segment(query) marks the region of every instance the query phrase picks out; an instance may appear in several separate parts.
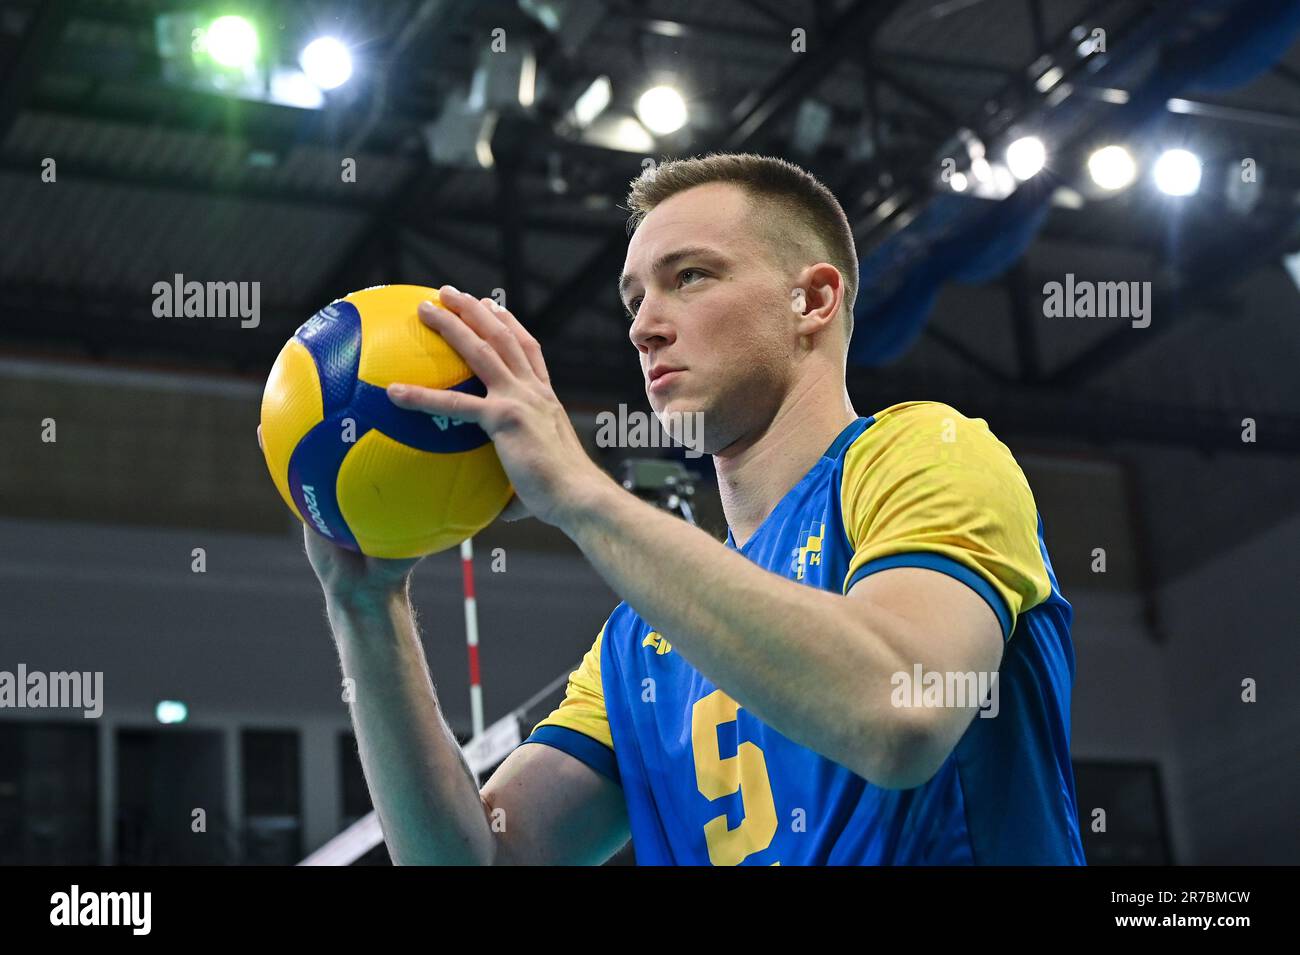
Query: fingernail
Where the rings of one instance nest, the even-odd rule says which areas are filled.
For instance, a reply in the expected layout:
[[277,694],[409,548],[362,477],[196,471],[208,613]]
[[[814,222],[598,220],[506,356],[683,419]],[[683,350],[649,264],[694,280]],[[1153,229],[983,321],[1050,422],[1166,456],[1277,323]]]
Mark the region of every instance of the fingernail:
[[458,295],[462,294],[457,288],[451,285],[446,285],[442,287],[447,290],[454,295]]
[[387,389],[390,396],[399,398],[407,396],[408,388],[404,385],[398,384],[390,384]]

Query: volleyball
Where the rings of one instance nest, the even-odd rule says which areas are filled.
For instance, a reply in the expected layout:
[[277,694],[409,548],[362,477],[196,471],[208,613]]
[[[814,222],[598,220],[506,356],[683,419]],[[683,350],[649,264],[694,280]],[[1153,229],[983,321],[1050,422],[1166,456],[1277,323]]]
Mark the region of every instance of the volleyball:
[[265,460],[278,493],[299,520],[339,546],[374,557],[412,558],[441,551],[475,535],[501,514],[513,491],[488,435],[474,423],[399,408],[388,399],[385,388],[396,381],[484,396],[485,387],[448,343],[419,319],[416,308],[424,300],[439,301],[436,289],[410,285],[389,285],[364,289],[329,304],[300,326],[281,350],[271,370],[263,394],[260,419]]

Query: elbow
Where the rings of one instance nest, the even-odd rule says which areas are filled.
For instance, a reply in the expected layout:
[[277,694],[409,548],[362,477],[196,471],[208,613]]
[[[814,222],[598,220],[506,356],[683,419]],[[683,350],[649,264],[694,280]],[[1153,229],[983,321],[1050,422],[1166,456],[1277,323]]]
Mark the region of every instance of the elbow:
[[[863,767],[859,772],[867,781],[882,788],[894,790],[905,790],[919,787],[933,778],[951,753],[952,748],[930,714],[923,710],[901,710],[901,717],[895,720],[884,735],[884,745],[877,747],[875,752],[864,758]],[[863,734],[867,737],[882,735],[878,733]]]

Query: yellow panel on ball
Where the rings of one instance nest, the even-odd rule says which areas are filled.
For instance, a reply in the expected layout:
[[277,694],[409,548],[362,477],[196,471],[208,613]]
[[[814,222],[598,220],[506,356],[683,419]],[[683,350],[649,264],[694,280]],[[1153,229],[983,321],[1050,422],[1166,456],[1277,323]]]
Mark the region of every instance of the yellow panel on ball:
[[[433,388],[446,388],[461,382],[472,375],[468,366],[443,338],[419,320],[417,308],[422,301],[441,302],[435,288],[411,285],[389,285],[371,288],[352,293],[343,299],[357,306],[361,319],[363,347],[357,374],[359,379],[384,389],[393,382],[411,383]],[[410,316],[410,321],[394,321],[395,316]]]
[[367,432],[347,454],[339,468],[337,487],[339,507],[363,552],[376,557],[403,558],[439,552],[473,536],[501,513],[513,491],[491,443],[465,452],[437,454],[410,448],[374,430]]

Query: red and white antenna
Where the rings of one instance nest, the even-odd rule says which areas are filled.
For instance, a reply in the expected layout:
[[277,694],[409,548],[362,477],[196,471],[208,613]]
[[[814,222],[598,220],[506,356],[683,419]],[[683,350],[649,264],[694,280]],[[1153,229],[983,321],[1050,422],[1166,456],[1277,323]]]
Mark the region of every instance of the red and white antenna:
[[477,612],[472,563],[472,541],[468,539],[460,544],[469,671],[472,738],[477,739],[483,735],[484,725],[482,694],[478,648],[478,629]]

